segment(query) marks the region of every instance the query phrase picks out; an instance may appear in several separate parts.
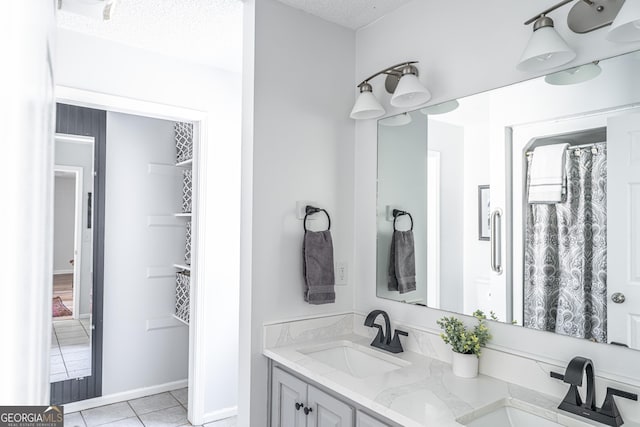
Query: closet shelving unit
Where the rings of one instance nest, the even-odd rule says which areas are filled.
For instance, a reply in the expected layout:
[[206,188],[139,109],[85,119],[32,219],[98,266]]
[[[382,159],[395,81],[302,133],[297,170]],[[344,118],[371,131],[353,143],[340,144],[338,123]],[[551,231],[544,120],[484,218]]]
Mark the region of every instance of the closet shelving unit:
[[174,317],[187,325],[189,324],[189,314],[191,282],[191,235],[193,188],[193,175],[192,171],[193,163],[193,125],[190,123],[179,122],[175,124],[175,137],[177,156],[176,167],[180,169],[182,174],[182,211],[174,214],[177,218],[184,218],[186,223],[185,242],[185,252],[184,259],[180,262],[173,265],[176,270],[176,300]]

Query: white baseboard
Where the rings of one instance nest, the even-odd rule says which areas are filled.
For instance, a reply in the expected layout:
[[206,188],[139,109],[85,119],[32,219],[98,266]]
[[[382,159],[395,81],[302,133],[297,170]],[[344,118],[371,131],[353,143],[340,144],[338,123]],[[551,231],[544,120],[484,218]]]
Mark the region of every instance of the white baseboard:
[[71,274],[75,271],[72,269],[68,269],[70,270],[55,270],[53,271],[53,275],[70,274]]
[[129,400],[183,388],[187,387],[188,383],[186,379],[173,382],[147,387],[132,390],[103,396],[85,400],[64,404],[64,412],[68,414],[69,413],[76,412],[93,408],[110,404],[117,403]]
[[233,406],[235,407],[226,408],[204,414],[204,424],[210,423],[216,421],[222,420],[231,417],[238,415],[238,410],[237,406]]

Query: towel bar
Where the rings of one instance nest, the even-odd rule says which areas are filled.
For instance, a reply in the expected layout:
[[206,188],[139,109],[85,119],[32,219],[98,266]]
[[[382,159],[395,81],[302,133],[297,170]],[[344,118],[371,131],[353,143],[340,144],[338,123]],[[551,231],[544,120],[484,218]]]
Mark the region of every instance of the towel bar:
[[392,214],[394,219],[393,223],[393,227],[394,231],[397,231],[396,225],[396,221],[399,216],[408,215],[410,219],[411,223],[410,231],[411,230],[413,230],[413,219],[410,213],[409,212],[396,209],[393,209]]
[[324,212],[327,217],[328,223],[327,231],[328,230],[330,230],[331,224],[331,220],[330,216],[326,210],[321,208],[318,208],[313,206],[307,205],[305,209],[305,216],[303,220],[303,227],[305,232],[307,231],[306,222],[307,219],[309,215],[312,215],[316,213],[323,212]]

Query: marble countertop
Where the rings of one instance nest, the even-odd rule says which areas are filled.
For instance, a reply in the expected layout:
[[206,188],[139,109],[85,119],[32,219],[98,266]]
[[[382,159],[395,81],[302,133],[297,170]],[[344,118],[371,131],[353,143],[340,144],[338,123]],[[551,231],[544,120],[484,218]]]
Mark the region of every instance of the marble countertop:
[[390,353],[370,347],[371,338],[351,333],[342,336],[318,337],[309,342],[285,343],[281,345],[266,346],[263,352],[266,357],[378,414],[406,427],[436,426],[440,427],[461,426],[456,420],[473,418],[489,406],[505,400],[512,405],[567,426],[587,426],[591,425],[557,411],[558,399],[523,387],[483,375],[470,379],[459,378],[453,375],[449,364],[408,350],[393,356],[408,362],[406,366],[383,374],[362,378],[357,378],[318,361],[301,352],[308,348],[339,341],[349,341],[386,355]]

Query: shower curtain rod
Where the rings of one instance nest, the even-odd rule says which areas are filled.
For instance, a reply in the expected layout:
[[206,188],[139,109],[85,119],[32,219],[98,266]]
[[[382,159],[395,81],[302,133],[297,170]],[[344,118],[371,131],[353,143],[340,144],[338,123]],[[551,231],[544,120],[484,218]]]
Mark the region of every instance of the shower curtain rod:
[[[576,145],[567,147],[567,151],[582,149],[587,148],[591,148],[595,145],[605,143],[603,142],[599,142],[595,143],[591,143],[579,145]],[[534,151],[527,151],[525,156],[529,156],[534,154]]]

